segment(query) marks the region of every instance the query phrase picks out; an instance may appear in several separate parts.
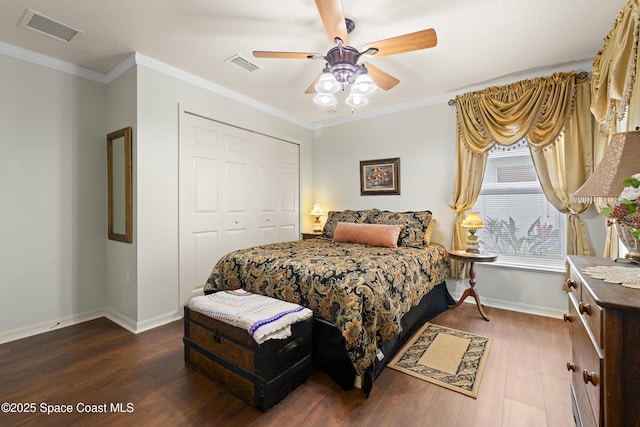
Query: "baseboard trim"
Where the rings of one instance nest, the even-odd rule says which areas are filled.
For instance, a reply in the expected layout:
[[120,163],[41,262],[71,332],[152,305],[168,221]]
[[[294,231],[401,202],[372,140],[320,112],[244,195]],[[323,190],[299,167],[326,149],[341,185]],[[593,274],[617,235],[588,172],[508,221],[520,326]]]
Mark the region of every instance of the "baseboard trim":
[[[486,306],[523,313],[554,318],[562,318],[566,311],[561,309],[555,309],[547,307],[538,306],[503,300],[488,298],[481,296],[481,303]],[[452,298],[457,301],[462,295],[462,292],[451,292]],[[475,304],[475,300],[472,298],[466,298],[465,303]]]
[[127,316],[124,315],[116,311],[109,308],[104,309],[104,317],[105,317],[118,325],[123,328],[135,334],[136,332],[136,321]]
[[[25,338],[80,323],[96,319],[101,317],[105,317],[125,329],[135,334],[150,330],[182,318],[182,311],[171,312],[138,322],[112,309],[107,308],[89,311],[18,328],[0,333],[0,344]],[[502,300],[481,297],[482,303],[487,306],[524,313],[555,318],[562,318],[565,311],[563,310],[525,304]],[[451,292],[452,297],[457,300],[461,297],[461,293]],[[472,298],[467,298],[466,303],[476,303]]]
[[127,316],[108,308],[86,312],[46,321],[2,332],[0,332],[0,344],[14,341],[47,332],[104,317],[121,327],[135,334],[143,332],[166,324],[181,319],[183,314],[180,311],[167,313],[156,317],[139,322],[137,322]]
[[21,339],[62,328],[76,324],[81,323],[103,317],[105,313],[103,309],[98,309],[50,320],[2,332],[0,332],[0,344]]
[[180,319],[183,317],[183,313],[179,311],[167,313],[137,323],[136,333],[140,333],[172,322]]
[[166,313],[155,317],[138,322],[111,309],[107,308],[105,311],[105,317],[125,329],[135,334],[137,334],[152,329],[180,319],[182,318],[182,313],[178,311]]

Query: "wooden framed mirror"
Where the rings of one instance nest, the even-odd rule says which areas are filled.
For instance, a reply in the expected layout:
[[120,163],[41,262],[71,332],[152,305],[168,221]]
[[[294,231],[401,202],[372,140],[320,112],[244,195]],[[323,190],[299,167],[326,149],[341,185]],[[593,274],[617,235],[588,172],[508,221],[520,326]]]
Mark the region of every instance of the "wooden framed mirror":
[[107,134],[108,212],[108,239],[129,243],[132,243],[132,158],[131,135],[131,126],[123,129]]

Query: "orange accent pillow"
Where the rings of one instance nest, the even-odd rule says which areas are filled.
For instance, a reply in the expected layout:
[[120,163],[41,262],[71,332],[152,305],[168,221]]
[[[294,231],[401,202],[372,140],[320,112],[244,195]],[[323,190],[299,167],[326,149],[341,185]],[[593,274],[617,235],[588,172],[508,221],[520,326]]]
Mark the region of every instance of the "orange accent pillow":
[[344,243],[353,243],[366,244],[372,246],[397,248],[398,241],[400,234],[405,227],[401,225],[373,224],[361,223],[352,223],[338,222],[334,232],[333,242]]

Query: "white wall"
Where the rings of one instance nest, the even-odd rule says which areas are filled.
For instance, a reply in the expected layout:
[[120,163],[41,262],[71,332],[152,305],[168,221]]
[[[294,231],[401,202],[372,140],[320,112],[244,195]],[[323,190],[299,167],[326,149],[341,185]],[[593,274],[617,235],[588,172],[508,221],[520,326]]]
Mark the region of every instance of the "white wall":
[[[391,210],[431,210],[438,222],[432,239],[450,249],[452,232],[455,216],[449,206],[454,182],[455,148],[455,108],[443,102],[349,123],[340,124],[313,130],[313,200],[319,201],[326,210],[359,209],[377,208]],[[565,273],[536,271],[490,266],[477,264],[477,285],[483,304],[552,316],[560,316],[567,308],[566,293],[562,290]],[[401,196],[360,196],[359,177],[359,161],[399,156],[401,160]],[[589,210],[585,217],[595,255],[602,255],[604,232],[602,219]],[[454,296],[459,296],[468,283],[449,278],[448,287]]]
[[122,324],[127,325],[130,329],[134,329],[137,316],[137,246],[137,178],[137,125],[137,76],[135,68],[131,68],[107,85],[106,96],[106,134],[127,127],[132,127],[132,232],[133,236],[132,243],[126,243],[107,239],[106,274],[106,299],[105,304],[109,311],[110,317]]
[[[395,211],[406,210],[431,210],[438,221],[434,236],[436,240],[444,242],[455,219],[448,206],[453,182],[455,154],[454,147],[450,142],[453,135],[448,131],[455,126],[455,116],[446,102],[378,117],[317,129],[313,133],[313,200],[319,201],[326,210],[379,208]],[[360,160],[368,160],[400,156],[400,179],[401,195],[360,196],[359,164]]]
[[63,324],[77,317],[88,316],[104,307],[105,291],[106,180],[105,103],[105,85],[0,54],[0,144],[2,151],[0,158],[0,295],[0,333],[29,325],[40,324],[53,328],[59,321]]
[[302,206],[311,206],[308,189],[310,184],[311,149],[311,134],[310,130],[254,108],[169,75],[144,66],[137,66],[137,229],[137,279],[138,323],[144,323],[172,312],[179,312],[178,299],[178,158],[179,151],[178,108],[181,103],[208,116],[224,122],[267,134],[300,144]]

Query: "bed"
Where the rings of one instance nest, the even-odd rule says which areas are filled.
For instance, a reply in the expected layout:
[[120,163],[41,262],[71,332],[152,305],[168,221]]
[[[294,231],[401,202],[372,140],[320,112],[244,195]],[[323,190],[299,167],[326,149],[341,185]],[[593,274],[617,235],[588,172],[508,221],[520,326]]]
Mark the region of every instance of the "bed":
[[392,212],[373,209],[360,211],[330,211],[321,238],[272,244],[235,251],[223,256],[214,267],[204,287],[205,293],[242,288],[250,292],[296,303],[314,311],[313,354],[315,365],[326,372],[346,390],[358,386],[369,396],[374,381],[387,363],[413,332],[427,320],[445,310],[453,302],[447,290],[445,280],[449,271],[449,259],[444,246],[430,241],[430,232],[434,222],[430,211],[408,212]]

